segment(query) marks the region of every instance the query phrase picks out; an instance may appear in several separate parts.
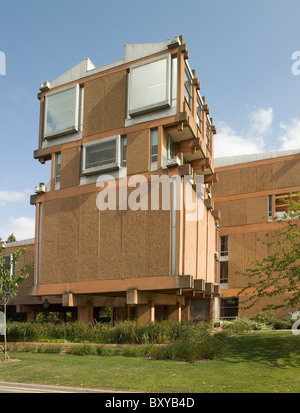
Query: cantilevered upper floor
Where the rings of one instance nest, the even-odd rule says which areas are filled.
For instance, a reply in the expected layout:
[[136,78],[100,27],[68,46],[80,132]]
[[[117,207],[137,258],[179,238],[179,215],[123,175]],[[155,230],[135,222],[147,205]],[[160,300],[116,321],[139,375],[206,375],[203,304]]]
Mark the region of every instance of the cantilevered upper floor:
[[[61,165],[65,162],[60,155],[64,149],[72,149],[78,152],[79,186],[95,182],[97,174],[112,170],[116,177],[163,168],[175,168],[189,163],[189,172],[206,175],[205,182],[210,183],[215,180],[213,161],[213,136],[216,132],[205,98],[200,95],[200,84],[196,76],[195,70],[191,70],[188,60],[188,51],[181,35],[172,41],[157,43],[124,45],[124,59],[96,68],[90,60],[86,59],[53,81],[40,84],[40,121],[38,149],[34,153],[34,157],[42,163],[52,159],[52,181],[47,190],[59,189]],[[138,134],[138,139],[126,140],[127,134]],[[144,138],[141,138],[141,131],[146,131]],[[141,160],[146,160],[140,168]]]

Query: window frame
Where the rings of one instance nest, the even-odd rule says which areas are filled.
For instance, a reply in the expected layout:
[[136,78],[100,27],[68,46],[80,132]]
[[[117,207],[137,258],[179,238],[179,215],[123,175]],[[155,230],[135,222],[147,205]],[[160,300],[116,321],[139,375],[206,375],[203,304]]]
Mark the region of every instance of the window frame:
[[[154,128],[150,130],[150,168],[151,170],[155,170],[157,169],[158,159],[158,155],[159,137],[158,128]],[[154,145],[153,144],[154,131],[157,135],[157,143],[158,144]],[[153,147],[155,147],[156,145],[157,149],[156,153],[153,153]]]
[[[192,108],[193,102],[193,75],[191,70],[187,62],[185,62],[184,75],[184,97],[187,104],[191,111]],[[189,89],[186,85],[187,82],[189,82]],[[188,100],[186,95],[186,94],[188,95]]]
[[[150,112],[156,111],[165,108],[170,108],[172,99],[171,93],[172,89],[172,66],[171,55],[169,52],[168,54],[144,61],[131,66],[129,70],[128,77],[128,96],[127,100],[128,108],[128,114],[129,118],[133,118],[140,115]],[[132,72],[136,69],[155,63],[162,60],[166,60],[167,64],[166,77],[166,99],[159,102],[148,105],[142,106],[139,108],[132,109],[132,104],[133,100],[132,93],[132,86],[133,82],[132,77]]]
[[11,278],[14,274],[15,270],[15,266],[13,260],[13,255],[12,253],[10,254],[4,254],[3,257],[5,261],[5,258],[9,258],[9,262],[8,264],[4,263],[3,266],[8,268],[9,266],[10,276]]
[[[203,130],[203,121],[202,117],[203,113],[203,102],[200,94],[197,91],[197,125],[200,131],[201,134]],[[200,110],[198,109],[199,107],[200,109]]]
[[[86,176],[95,174],[120,168],[121,164],[121,147],[120,149],[121,141],[121,135],[115,135],[113,136],[94,141],[88,142],[83,144],[82,165],[82,175]],[[97,145],[101,143],[111,142],[112,141],[116,141],[116,161],[109,164],[96,166],[90,168],[86,168],[86,148]]]
[[[74,84],[67,87],[56,90],[46,94],[44,104],[44,123],[43,138],[44,140],[53,139],[60,136],[65,135],[79,131],[80,121],[79,117],[81,112],[79,107],[80,105],[80,88],[79,84]],[[74,115],[74,124],[71,126],[55,131],[50,132],[46,133],[47,121],[48,98],[65,92],[72,89],[75,89]]]
[[206,146],[209,152],[211,152],[211,136],[210,131],[211,133],[211,125],[208,115],[206,117]]
[[[61,169],[61,153],[62,152],[57,152],[56,154],[55,152],[55,157],[54,174],[54,184],[55,190],[59,190],[60,188]],[[58,162],[58,158],[59,160],[60,162]],[[58,170],[59,168],[59,172],[58,174]]]

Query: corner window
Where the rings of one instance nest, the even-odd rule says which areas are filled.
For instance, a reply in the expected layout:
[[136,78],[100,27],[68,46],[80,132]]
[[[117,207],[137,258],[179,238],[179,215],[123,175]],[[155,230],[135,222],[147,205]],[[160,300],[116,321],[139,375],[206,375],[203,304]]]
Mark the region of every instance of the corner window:
[[206,124],[206,145],[208,150],[211,151],[211,143],[210,132],[211,128],[210,123],[208,116],[207,115]]
[[116,169],[120,167],[121,158],[120,153],[120,134],[112,137],[108,138],[101,139],[100,141],[87,143],[83,147],[83,175],[89,175],[94,173]]
[[171,56],[169,55],[156,60],[134,66],[130,69],[129,80],[129,108],[128,112],[131,117],[136,116],[151,111],[171,106]]
[[184,89],[184,93],[185,99],[190,109],[191,109],[192,105],[192,76],[189,69],[187,65],[185,65],[185,70]]
[[202,102],[201,97],[198,93],[197,95],[197,125],[201,133],[202,131],[202,112],[203,106]]
[[44,139],[50,139],[65,134],[79,131],[80,117],[81,111],[79,110],[80,92],[79,84],[77,84],[70,87],[50,93],[45,96],[45,106],[44,129]]

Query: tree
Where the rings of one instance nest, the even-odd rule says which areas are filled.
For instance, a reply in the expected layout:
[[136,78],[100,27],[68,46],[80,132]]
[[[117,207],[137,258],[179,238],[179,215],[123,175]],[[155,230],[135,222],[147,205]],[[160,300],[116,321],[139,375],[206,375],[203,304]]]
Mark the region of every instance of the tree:
[[266,240],[257,239],[263,245],[267,245],[271,250],[271,254],[260,260],[249,260],[253,266],[247,269],[244,273],[238,272],[237,273],[249,278],[247,286],[240,291],[238,295],[251,295],[243,302],[244,308],[250,308],[259,300],[264,297],[282,297],[283,304],[270,304],[262,310],[270,309],[275,310],[279,308],[292,308],[300,304],[300,234],[299,229],[300,207],[300,194],[294,195],[290,194],[285,202],[286,207],[282,217],[276,217],[272,220],[278,223],[278,228],[276,232],[271,234],[265,233]]
[[15,236],[13,233],[9,235],[7,239],[6,243],[10,243],[15,242],[17,241]]
[[[32,264],[27,264],[17,270],[17,265],[21,257],[27,252],[26,248],[18,249],[10,255],[4,255],[3,250],[0,243],[0,305],[3,306],[4,312],[4,322],[6,319],[6,307],[10,299],[16,296],[18,292],[18,287],[20,283],[30,275],[27,272],[28,269],[34,265]],[[7,345],[6,332],[5,330],[4,341],[4,348],[2,348],[4,355],[4,359],[9,359],[7,352]]]

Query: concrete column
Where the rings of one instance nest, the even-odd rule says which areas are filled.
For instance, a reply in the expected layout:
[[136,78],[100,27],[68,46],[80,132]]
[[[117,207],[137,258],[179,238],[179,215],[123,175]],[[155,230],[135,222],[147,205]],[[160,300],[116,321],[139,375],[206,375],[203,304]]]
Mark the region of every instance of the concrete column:
[[172,306],[168,306],[168,311],[167,309],[168,316],[168,320],[172,320],[176,321],[181,322],[182,317],[181,316],[181,305],[180,303],[176,303],[178,304]]
[[214,298],[210,298],[210,322],[213,326],[214,324]]
[[36,319],[36,311],[29,311],[25,314],[27,314],[27,322],[34,322]]
[[77,317],[78,321],[81,321],[85,323],[88,323],[93,321],[93,307],[92,303],[88,303],[84,306],[78,306],[77,309]]
[[155,307],[153,302],[149,302],[148,304],[143,304],[137,305],[137,321],[142,322],[154,322],[155,320]]

